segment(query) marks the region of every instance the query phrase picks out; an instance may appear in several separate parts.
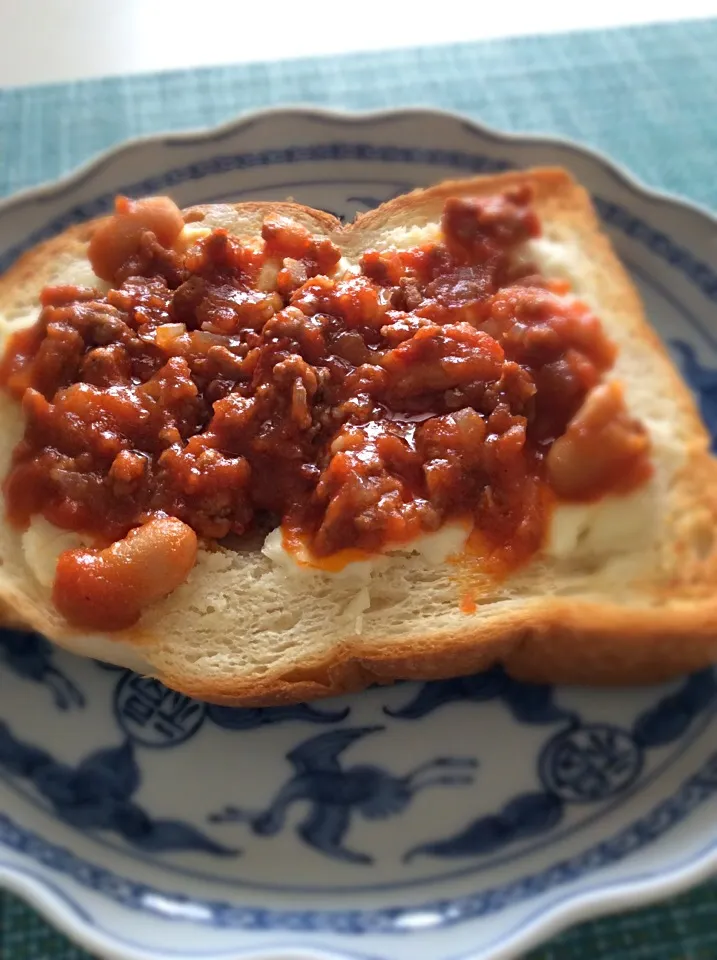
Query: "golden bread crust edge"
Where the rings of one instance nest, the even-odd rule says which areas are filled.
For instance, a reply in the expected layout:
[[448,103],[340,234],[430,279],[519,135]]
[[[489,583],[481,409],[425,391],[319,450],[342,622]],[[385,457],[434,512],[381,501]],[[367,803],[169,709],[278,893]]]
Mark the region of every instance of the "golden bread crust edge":
[[[659,588],[663,595],[653,597],[653,605],[639,608],[554,597],[530,601],[482,623],[479,615],[466,616],[466,628],[406,637],[401,646],[411,652],[397,656],[391,640],[364,642],[357,636],[336,644],[329,656],[259,681],[229,677],[204,683],[180,674],[159,676],[168,686],[200,699],[237,706],[282,704],[354,692],[374,683],[389,683],[398,679],[431,680],[475,672],[499,663],[520,680],[556,683],[646,683],[659,681],[712,664],[717,660],[717,546],[709,530],[717,528],[717,462],[708,453],[709,439],[691,394],[668,357],[665,347],[646,321],[638,295],[600,227],[587,193],[564,171],[558,168],[516,172],[445,183],[399,197],[343,226],[334,217],[299,204],[270,202],[232,205],[236,211],[256,225],[266,216],[293,216],[312,229],[323,231],[350,254],[354,235],[364,238],[407,223],[426,223],[435,218],[447,196],[486,194],[527,183],[533,187],[539,217],[569,224],[584,251],[612,278],[608,297],[617,299],[637,319],[641,335],[668,363],[675,402],[690,427],[689,447],[677,487],[688,516],[698,503],[700,515],[676,545],[686,559],[678,581]],[[0,280],[0,310],[8,307],[51,279],[53,262],[61,256],[81,255],[99,220],[73,228],[27,252]],[[49,607],[36,605],[4,576],[0,567],[0,604],[6,624],[30,626],[71,650],[80,634],[64,625]],[[140,655],[151,646],[154,638],[141,625],[116,637]],[[215,205],[190,207],[192,221],[215,209]],[[708,545],[696,553],[691,539],[700,534]]]

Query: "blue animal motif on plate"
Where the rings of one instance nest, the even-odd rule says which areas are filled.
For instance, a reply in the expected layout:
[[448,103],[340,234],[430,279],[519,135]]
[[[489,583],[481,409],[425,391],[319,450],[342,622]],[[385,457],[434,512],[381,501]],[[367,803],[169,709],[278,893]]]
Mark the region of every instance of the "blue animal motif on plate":
[[298,704],[281,707],[237,708],[204,703],[169,689],[156,679],[140,676],[128,670],[121,669],[121,675],[116,684],[113,697],[114,716],[119,726],[130,739],[146,747],[163,748],[179,746],[193,737],[207,720],[216,726],[231,731],[249,731],[262,727],[294,721],[302,721],[315,724],[332,724],[347,719],[351,708],[331,709],[310,704]]
[[472,784],[478,763],[474,758],[438,757],[425,762],[406,774],[398,776],[377,765],[344,765],[342,754],[353,744],[366,736],[384,730],[380,725],[360,728],[344,728],[320,734],[302,743],[286,755],[295,773],[280,789],[265,810],[256,812],[230,806],[208,818],[214,823],[247,823],[257,836],[274,836],[283,829],[288,811],[298,801],[310,803],[309,812],[298,827],[298,833],[307,845],[332,858],[355,864],[371,864],[375,860],[367,854],[349,848],[343,843],[354,814],[360,814],[370,821],[404,813],[419,790],[437,786],[466,786]]
[[562,721],[570,723],[576,721],[576,715],[555,704],[553,686],[521,683],[508,676],[502,668],[497,667],[487,671],[467,676],[423,683],[410,700],[400,708],[384,708],[384,713],[395,718],[414,720],[423,718],[446,704],[464,701],[480,703],[498,699],[503,701],[517,721],[525,723],[546,724]]
[[218,856],[235,856],[238,851],[215,842],[193,826],[180,820],[164,819],[153,816],[132,798],[141,784],[142,774],[136,760],[133,745],[128,741],[121,745],[92,752],[75,765],[59,762],[48,751],[18,739],[6,723],[0,721],[0,773],[29,782],[62,821],[84,830],[98,830],[115,834],[131,845],[150,852],[195,851]]
[[9,630],[0,630],[0,662],[18,676],[44,686],[51,692],[55,706],[60,710],[68,710],[74,707],[84,707],[85,697],[72,680],[55,665],[55,649],[50,642],[37,633],[28,633]]
[[[279,786],[265,809],[252,811],[230,804],[208,818],[214,824],[245,823],[256,837],[280,836],[292,805],[307,800],[311,808],[296,832],[309,847],[333,859],[354,864],[371,864],[375,858],[344,843],[355,814],[369,820],[401,815],[419,791],[432,786],[455,787],[474,783],[478,757],[434,757],[401,776],[374,764],[348,765],[342,755],[356,742],[384,730],[384,726],[342,727],[352,708],[313,704],[245,709],[206,704],[170,690],[160,682],[101,662],[99,666],[118,675],[111,696],[116,723],[126,739],[122,747],[96,751],[73,768],[57,762],[47,753],[17,739],[6,724],[2,728],[0,766],[7,774],[29,780],[62,820],[77,826],[114,832],[130,844],[156,852],[191,849],[223,856],[238,852],[213,841],[190,823],[155,819],[131,800],[141,777],[134,746],[154,748],[179,747],[193,738],[206,723],[235,732],[298,721],[337,727],[303,741],[286,755],[294,774]],[[402,705],[382,708],[392,722],[420,721],[450,704],[501,702],[518,723],[535,726],[557,725],[560,729],[545,742],[536,762],[536,789],[510,798],[496,812],[480,816],[447,838],[418,843],[405,853],[406,864],[420,857],[448,858],[486,856],[530,837],[547,833],[561,823],[568,805],[600,803],[629,789],[642,775],[646,750],[679,741],[694,720],[717,698],[717,682],[711,669],[691,676],[680,688],[639,715],[630,729],[590,722],[556,702],[554,687],[518,682],[499,667],[477,674],[405,687],[409,695]],[[82,690],[54,664],[54,648],[37,634],[0,633],[0,655],[11,670],[52,690],[59,710],[84,704]]]
[[[717,700],[717,675],[712,668],[688,677],[676,692],[662,698],[638,716],[629,731],[610,724],[586,722],[574,715],[566,715],[567,725],[545,744],[536,762],[536,773],[541,789],[511,798],[498,813],[481,816],[446,839],[419,845],[405,854],[408,862],[420,855],[438,857],[472,857],[490,854],[526,838],[547,832],[559,824],[568,804],[601,803],[628,790],[639,778],[644,765],[646,750],[679,741],[696,718]],[[443,682],[429,709],[453,699],[471,699],[471,686],[489,674],[466,678],[462,689],[457,681]],[[530,703],[540,689],[539,699],[545,706],[550,700],[549,689],[516,683],[513,695],[515,704],[524,694]],[[512,708],[513,716],[524,723],[544,723],[548,714],[547,710],[529,711]],[[428,704],[427,683],[412,702]],[[499,681],[493,688],[498,696],[501,686]],[[555,712],[552,718],[561,719]]]
[[298,721],[321,725],[337,723],[347,718],[352,710],[347,706],[340,709],[330,709],[309,703],[302,703],[288,706],[253,708],[239,708],[214,705],[207,705],[207,716],[215,725],[228,730],[252,730],[263,726]]

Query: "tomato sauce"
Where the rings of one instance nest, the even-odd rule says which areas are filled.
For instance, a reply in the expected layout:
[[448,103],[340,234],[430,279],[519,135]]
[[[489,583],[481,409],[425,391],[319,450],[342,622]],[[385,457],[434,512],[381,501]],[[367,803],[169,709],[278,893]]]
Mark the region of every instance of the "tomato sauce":
[[[551,490],[572,500],[594,497],[644,481],[649,473],[649,447],[643,427],[628,417],[621,399],[611,392],[609,412],[568,428],[615,360],[615,350],[593,313],[515,256],[523,242],[541,233],[529,191],[521,189],[486,198],[446,200],[440,240],[403,251],[367,250],[355,271],[341,270],[339,247],[288,220],[266,220],[259,249],[249,248],[220,228],[181,250],[181,216],[168,200],[122,201],[89,250],[94,273],[110,282],[110,290],[55,285],[44,289],[36,325],[13,335],[1,363],[0,382],[22,404],[26,426],[4,485],[9,519],[22,528],[38,513],[59,527],[89,533],[98,545],[108,545],[159,514],[179,519],[204,539],[218,540],[280,523],[320,558],[348,552],[371,553],[436,530],[450,519],[471,515],[482,542],[517,566],[539,550],[546,530]],[[601,448],[612,443],[610,463],[601,463]],[[273,264],[276,280],[268,285],[261,279]],[[587,455],[592,464],[588,477],[578,467]],[[623,430],[606,429],[606,418]]]

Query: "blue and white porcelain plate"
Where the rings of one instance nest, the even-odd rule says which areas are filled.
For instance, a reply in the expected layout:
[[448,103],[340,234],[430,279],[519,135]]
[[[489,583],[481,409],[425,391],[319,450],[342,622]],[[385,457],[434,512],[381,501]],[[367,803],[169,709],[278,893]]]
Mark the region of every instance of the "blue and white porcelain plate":
[[[458,680],[395,686],[307,706],[247,710],[209,706],[171,692],[157,682],[56,651],[39,636],[0,632],[0,882],[28,899],[66,932],[98,955],[147,960],[187,957],[304,960],[492,960],[516,956],[571,922],[669,894],[705,877],[717,867],[717,674],[709,670],[662,687],[592,690],[519,684],[498,670]],[[0,266],[6,267],[25,247],[109,208],[114,194],[170,193],[181,205],[236,199],[296,199],[347,217],[418,185],[516,166],[561,164],[590,188],[605,225],[643,293],[651,317],[695,389],[707,422],[717,430],[717,222],[699,209],[647,190],[603,158],[565,142],[499,134],[454,116],[421,110],[356,116],[292,109],[262,113],[204,134],[143,139],[105,155],[67,180],[14,198],[0,207]]]

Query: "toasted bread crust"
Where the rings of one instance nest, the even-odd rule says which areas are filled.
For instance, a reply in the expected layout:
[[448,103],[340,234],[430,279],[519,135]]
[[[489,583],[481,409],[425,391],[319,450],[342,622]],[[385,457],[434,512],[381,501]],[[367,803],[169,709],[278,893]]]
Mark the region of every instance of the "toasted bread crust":
[[[422,225],[438,218],[446,196],[487,194],[513,186],[532,185],[540,220],[557,224],[574,239],[595,272],[611,279],[601,293],[606,308],[629,314],[640,339],[662,358],[684,438],[684,461],[670,491],[670,510],[675,519],[671,548],[682,558],[672,578],[643,586],[641,604],[627,605],[604,599],[548,596],[527,599],[503,610],[464,616],[459,629],[427,630],[419,622],[408,625],[398,651],[391,636],[338,638],[327,653],[260,676],[226,675],[206,678],[178,670],[158,669],[151,658],[160,627],[140,625],[103,644],[103,652],[157,676],[171,687],[203,700],[237,706],[282,704],[354,692],[374,683],[389,683],[398,679],[430,680],[471,673],[499,663],[518,679],[540,682],[618,684],[655,682],[709,665],[717,661],[717,514],[717,463],[709,453],[709,439],[691,394],[670,361],[662,342],[646,321],[638,295],[601,229],[587,194],[561,169],[544,169],[446,183],[397,198],[343,226],[334,216],[292,203],[235,204],[231,209],[241,218],[246,238],[256,237],[266,216],[289,216],[332,238],[347,255],[366,245],[367,239],[408,223]],[[52,278],[59,260],[84,256],[87,242],[100,220],[74,228],[26,253],[0,280],[0,310],[9,311]],[[63,623],[49,603],[39,603],[23,587],[22,577],[9,577],[0,566],[0,599],[8,623],[30,626],[71,650],[79,650],[80,634]],[[218,206],[191,207],[190,220],[216,215]],[[5,399],[0,409],[0,426],[11,404]]]

